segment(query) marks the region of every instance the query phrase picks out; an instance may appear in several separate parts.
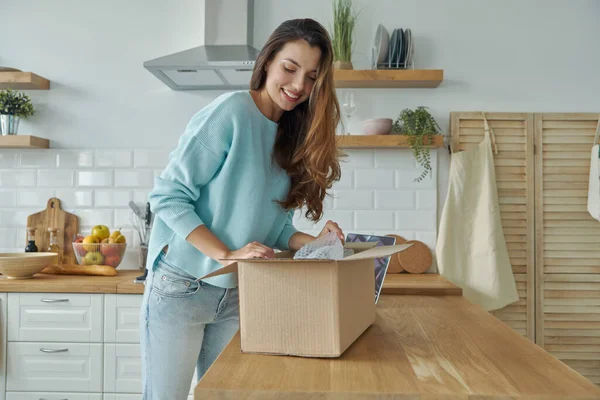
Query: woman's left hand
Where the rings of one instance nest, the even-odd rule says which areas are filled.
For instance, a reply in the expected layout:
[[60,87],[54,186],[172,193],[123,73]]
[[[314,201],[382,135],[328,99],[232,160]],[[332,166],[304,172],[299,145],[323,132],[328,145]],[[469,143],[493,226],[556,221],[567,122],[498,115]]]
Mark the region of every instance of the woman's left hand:
[[345,242],[345,238],[344,234],[342,230],[338,225],[338,224],[330,220],[328,220],[322,230],[319,234],[318,237],[320,237],[330,232],[335,232],[336,234],[340,239],[343,245]]

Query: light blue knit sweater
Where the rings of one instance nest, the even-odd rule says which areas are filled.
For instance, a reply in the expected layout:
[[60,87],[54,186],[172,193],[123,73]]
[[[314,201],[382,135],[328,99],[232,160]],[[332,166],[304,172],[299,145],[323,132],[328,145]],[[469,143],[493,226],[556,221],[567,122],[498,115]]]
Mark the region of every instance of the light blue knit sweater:
[[[177,148],[171,153],[167,167],[155,181],[155,185],[149,195],[151,209],[155,216],[152,230],[146,268],[153,268],[156,257],[165,245],[170,246],[165,261],[199,278],[221,267],[219,263],[200,252],[184,239],[196,228],[203,224],[233,251],[255,240],[272,248],[287,249],[290,237],[297,231],[292,224],[293,210],[287,212],[273,200],[284,200],[292,184],[285,171],[272,161],[272,152],[278,125],[264,116],[257,107],[248,91],[239,91],[225,94],[220,96],[193,116],[180,139]],[[228,274],[206,279],[209,284],[226,288],[237,287],[237,276]]]

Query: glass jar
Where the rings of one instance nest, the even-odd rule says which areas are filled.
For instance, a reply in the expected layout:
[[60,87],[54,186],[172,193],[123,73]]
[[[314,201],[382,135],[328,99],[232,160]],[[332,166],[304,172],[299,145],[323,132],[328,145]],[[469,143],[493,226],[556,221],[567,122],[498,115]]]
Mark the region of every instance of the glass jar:
[[56,253],[58,256],[58,264],[62,264],[62,252],[60,247],[58,244],[58,234],[59,230],[56,228],[48,228],[48,231],[50,235],[49,244],[47,251],[48,252]]
[[27,227],[27,239],[28,243],[25,249],[25,252],[38,252],[38,249],[35,243],[35,235],[36,229],[32,227]]

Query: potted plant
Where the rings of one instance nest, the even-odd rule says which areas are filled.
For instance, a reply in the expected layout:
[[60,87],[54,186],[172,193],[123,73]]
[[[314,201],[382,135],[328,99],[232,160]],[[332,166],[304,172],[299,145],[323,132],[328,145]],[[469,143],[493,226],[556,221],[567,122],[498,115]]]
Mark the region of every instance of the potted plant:
[[407,109],[402,110],[398,118],[394,123],[392,130],[392,134],[403,134],[408,136],[408,142],[415,158],[424,169],[423,173],[414,180],[419,182],[431,172],[431,162],[429,145],[434,142],[434,136],[440,133],[440,127],[425,106],[419,106],[415,110]]
[[6,90],[0,91],[0,130],[2,135],[12,135],[17,134],[20,118],[26,118],[36,113],[29,97],[23,93],[8,89]]
[[334,25],[333,30],[332,44],[334,53],[334,67],[337,69],[353,69],[351,60],[354,28],[357,14],[353,11],[352,0],[333,0]]

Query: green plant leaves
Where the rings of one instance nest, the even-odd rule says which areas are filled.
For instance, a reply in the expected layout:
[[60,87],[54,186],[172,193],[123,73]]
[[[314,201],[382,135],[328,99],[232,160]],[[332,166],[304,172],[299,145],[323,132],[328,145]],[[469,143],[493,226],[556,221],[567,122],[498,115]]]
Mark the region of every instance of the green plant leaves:
[[334,59],[339,61],[351,62],[353,33],[357,14],[352,11],[352,0],[333,0],[334,22],[332,43],[334,54]]
[[403,134],[408,136],[408,142],[411,148],[413,155],[417,161],[424,169],[421,175],[415,179],[416,183],[422,181],[431,171],[431,164],[430,149],[426,145],[434,142],[434,136],[440,132],[440,127],[425,106],[418,106],[415,110],[407,109],[402,110],[399,116],[393,126],[393,132]]
[[14,91],[10,89],[0,91],[0,114],[7,114],[14,115],[25,118],[35,114],[35,110],[29,97],[23,93]]

